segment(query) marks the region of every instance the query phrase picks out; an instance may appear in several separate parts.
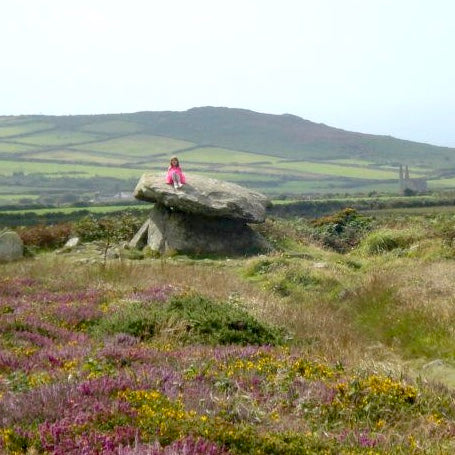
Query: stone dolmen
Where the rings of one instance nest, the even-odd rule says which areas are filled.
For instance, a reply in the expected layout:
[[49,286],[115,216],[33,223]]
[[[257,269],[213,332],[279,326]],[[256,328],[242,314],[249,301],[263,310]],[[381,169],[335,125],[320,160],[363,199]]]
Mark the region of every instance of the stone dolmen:
[[163,175],[158,173],[144,173],[140,179],[133,194],[137,199],[154,203],[154,206],[147,220],[131,241],[129,247],[139,248],[147,245],[153,250],[162,253],[172,250],[183,253],[204,254],[250,254],[268,250],[269,246],[265,239],[253,230],[247,223],[261,223],[265,221],[266,209],[270,202],[264,195],[238,185],[203,176],[192,175],[187,178],[187,183],[177,190],[171,185],[166,184]]

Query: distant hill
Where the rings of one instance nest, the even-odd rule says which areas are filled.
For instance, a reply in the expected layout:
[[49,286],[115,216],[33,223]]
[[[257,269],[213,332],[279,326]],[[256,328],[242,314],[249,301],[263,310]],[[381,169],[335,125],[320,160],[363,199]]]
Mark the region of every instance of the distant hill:
[[387,163],[406,162],[411,165],[426,164],[435,165],[435,160],[442,164],[448,160],[455,163],[455,149],[397,139],[390,136],[383,136],[351,132],[306,120],[291,114],[276,115],[254,112],[249,110],[220,107],[200,107],[181,112],[143,112],[124,115],[132,121],[144,124],[145,132],[188,140],[201,145],[211,145],[286,158],[322,160],[327,159],[347,159],[358,158]]
[[187,172],[201,173],[236,182],[272,194],[296,194],[382,191],[391,192],[398,191],[398,165],[408,165],[412,176],[428,179],[430,189],[455,188],[455,149],[402,140],[390,137],[351,132],[312,122],[290,114],[274,115],[223,107],[198,107],[182,112],[165,111],[118,114],[63,116],[0,116],[0,206],[5,197],[10,201],[40,197],[70,192],[66,199],[74,198],[76,188],[88,198],[99,193],[106,195],[122,191],[129,191],[144,170],[160,170],[166,167],[170,155],[179,154]]
[[[28,120],[39,121],[50,121],[54,123],[53,129],[64,131],[76,131],[90,125],[92,130],[96,132],[96,125],[114,121],[111,130],[105,129],[101,132],[114,134],[143,133],[180,139],[204,146],[208,145],[287,158],[320,160],[347,159],[358,158],[388,163],[406,162],[411,165],[428,165],[435,166],[435,161],[443,166],[449,161],[455,161],[455,148],[444,147],[398,139],[392,137],[351,132],[306,120],[291,114],[276,115],[260,113],[248,110],[222,107],[197,107],[182,112],[168,111],[144,112],[124,114],[65,116],[34,116],[0,117],[0,119],[10,119],[10,124],[14,124],[14,120],[21,123]],[[115,130],[115,122],[129,121],[135,128]],[[20,139],[21,133],[10,138]]]

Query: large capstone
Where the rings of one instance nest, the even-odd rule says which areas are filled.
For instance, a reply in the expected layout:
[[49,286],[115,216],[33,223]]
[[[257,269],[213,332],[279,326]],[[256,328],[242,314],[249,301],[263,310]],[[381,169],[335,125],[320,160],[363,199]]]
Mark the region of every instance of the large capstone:
[[266,196],[238,185],[203,176],[191,175],[187,177],[187,183],[179,189],[165,183],[164,175],[155,173],[144,173],[140,179],[133,194],[139,200],[157,203],[166,207],[192,214],[238,220],[250,223],[262,223],[265,219],[266,208],[270,203]]

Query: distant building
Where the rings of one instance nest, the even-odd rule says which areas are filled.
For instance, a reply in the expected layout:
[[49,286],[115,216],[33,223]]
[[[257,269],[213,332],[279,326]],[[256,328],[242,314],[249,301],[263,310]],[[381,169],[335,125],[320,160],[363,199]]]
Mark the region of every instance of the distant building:
[[89,202],[115,202],[119,200],[132,201],[135,199],[132,192],[118,192],[118,193],[108,196],[102,196],[98,195],[93,199]]
[[425,178],[409,178],[409,170],[407,164],[403,173],[403,165],[400,165],[399,171],[400,193],[405,194],[408,190],[417,193],[427,192],[428,188],[427,181]]

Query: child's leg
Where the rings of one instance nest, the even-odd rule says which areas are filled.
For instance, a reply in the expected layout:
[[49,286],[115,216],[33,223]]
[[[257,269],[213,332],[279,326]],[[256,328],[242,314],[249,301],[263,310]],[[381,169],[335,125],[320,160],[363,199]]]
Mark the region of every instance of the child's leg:
[[180,180],[180,176],[177,172],[173,172],[172,175],[173,182],[174,186],[174,188],[177,188],[181,186]]

